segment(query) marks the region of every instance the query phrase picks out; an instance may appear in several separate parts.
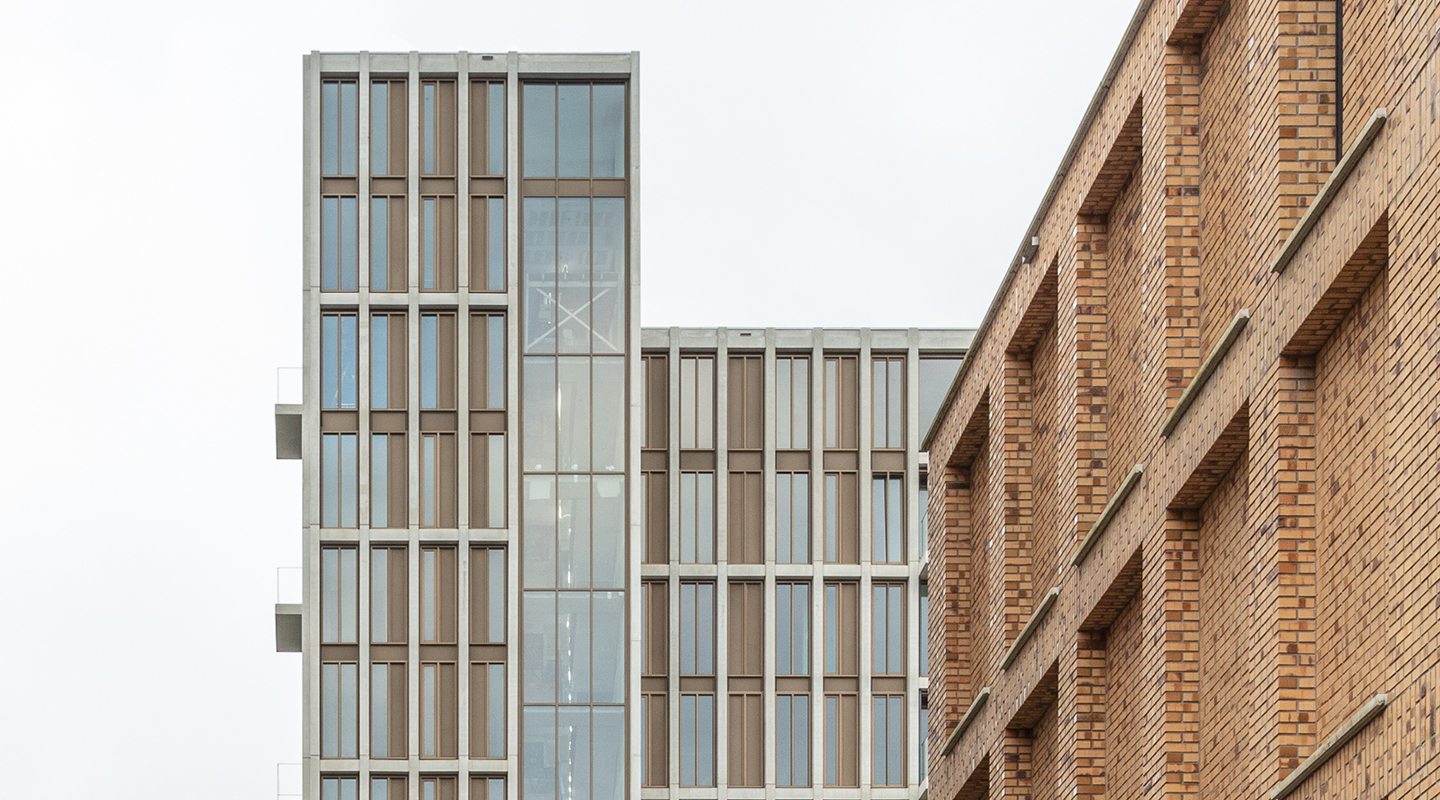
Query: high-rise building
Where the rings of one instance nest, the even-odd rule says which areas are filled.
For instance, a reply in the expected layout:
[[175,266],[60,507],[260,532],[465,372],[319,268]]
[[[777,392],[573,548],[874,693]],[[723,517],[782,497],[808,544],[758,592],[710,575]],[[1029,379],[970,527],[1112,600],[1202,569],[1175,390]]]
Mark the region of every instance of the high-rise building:
[[277,454],[304,460],[303,602],[277,608],[277,647],[304,654],[304,797],[325,800],[442,800],[787,797],[917,798],[923,791],[925,708],[925,468],[918,446],[970,342],[970,331],[639,328],[638,55],[313,53],[304,60],[304,402],[277,407]]

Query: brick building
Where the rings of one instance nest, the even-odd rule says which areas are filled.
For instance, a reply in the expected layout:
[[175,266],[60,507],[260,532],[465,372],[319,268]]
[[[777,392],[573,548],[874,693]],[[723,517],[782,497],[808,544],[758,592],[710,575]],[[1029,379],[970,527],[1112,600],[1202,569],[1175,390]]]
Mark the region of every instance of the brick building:
[[1438,699],[1440,660],[1436,473],[1440,463],[1440,282],[1436,191],[1440,186],[1440,2],[1142,1],[924,444],[930,462],[930,796],[939,800],[978,797],[1420,798],[1440,795]]

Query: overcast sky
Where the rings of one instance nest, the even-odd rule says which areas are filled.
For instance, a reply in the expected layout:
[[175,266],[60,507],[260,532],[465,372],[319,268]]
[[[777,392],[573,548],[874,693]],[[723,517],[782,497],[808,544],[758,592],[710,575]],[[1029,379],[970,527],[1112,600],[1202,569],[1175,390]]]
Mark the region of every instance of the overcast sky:
[[276,763],[300,760],[300,656],[272,652],[276,568],[300,564],[300,463],[273,460],[274,368],[301,363],[301,54],[310,51],[641,51],[643,325],[977,326],[1134,9],[1135,0],[849,1],[418,2],[72,3],[17,0],[0,9],[0,48],[11,67],[0,102],[0,139],[6,190],[0,193],[0,255],[8,306],[0,321],[3,345],[0,609],[0,738],[6,798],[273,798]]

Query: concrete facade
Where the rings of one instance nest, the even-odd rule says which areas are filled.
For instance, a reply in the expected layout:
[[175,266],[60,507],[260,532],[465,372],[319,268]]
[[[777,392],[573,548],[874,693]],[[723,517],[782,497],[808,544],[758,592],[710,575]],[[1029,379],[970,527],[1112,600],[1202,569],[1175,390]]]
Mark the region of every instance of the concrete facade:
[[930,796],[941,799],[985,797],[1434,797],[1438,789],[1433,695],[1440,669],[1435,608],[1437,405],[1435,352],[1437,116],[1433,113],[1440,3],[1145,2],[1140,7],[925,442],[931,466]]

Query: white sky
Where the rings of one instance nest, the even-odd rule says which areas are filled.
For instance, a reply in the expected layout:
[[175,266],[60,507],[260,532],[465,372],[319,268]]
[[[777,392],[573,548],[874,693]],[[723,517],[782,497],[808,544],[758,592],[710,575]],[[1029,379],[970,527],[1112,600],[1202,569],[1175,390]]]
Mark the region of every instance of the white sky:
[[299,564],[299,463],[273,460],[274,368],[300,364],[301,53],[315,50],[641,51],[644,325],[977,326],[1134,9],[1135,1],[834,0],[409,2],[69,3],[15,0],[0,9],[0,48],[11,67],[0,102],[0,144],[8,190],[0,194],[0,264],[10,305],[0,317],[0,414],[7,422],[0,473],[0,653],[0,746],[7,798],[274,798],[276,763],[299,760],[299,656],[273,653],[274,568]]

